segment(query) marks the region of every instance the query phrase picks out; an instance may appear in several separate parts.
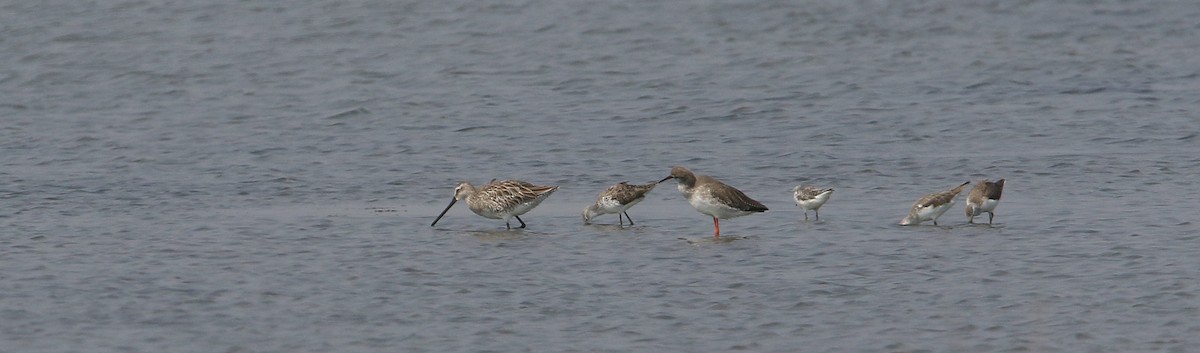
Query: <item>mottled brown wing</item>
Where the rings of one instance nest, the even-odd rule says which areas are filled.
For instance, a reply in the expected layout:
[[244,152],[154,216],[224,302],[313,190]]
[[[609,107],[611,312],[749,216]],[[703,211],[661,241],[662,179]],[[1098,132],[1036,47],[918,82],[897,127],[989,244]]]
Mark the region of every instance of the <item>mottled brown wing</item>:
[[487,199],[494,200],[493,208],[500,209],[510,209],[518,204],[534,201],[543,195],[552,192],[558,188],[557,186],[541,186],[518,180],[503,180],[499,181],[494,181],[483,187],[477,192],[483,193]]
[[796,198],[801,201],[813,200],[819,195],[826,191],[830,189],[822,189],[818,187],[811,185],[804,185],[800,187],[799,193],[796,194]]
[[916,205],[924,207],[929,206],[942,205],[952,201],[970,182],[968,181],[950,190],[927,195],[919,200]]
[[722,203],[733,207],[743,211],[760,212],[768,211],[768,208],[759,202],[750,198],[739,190],[714,179],[715,184],[708,189],[712,196]]
[[626,182],[622,182],[610,187],[605,193],[614,200],[623,205],[628,204],[637,199],[642,198],[658,184],[654,183],[643,185],[631,185]]
[[968,194],[967,198],[968,202],[979,204],[983,202],[988,182],[986,179],[978,182],[976,184]]

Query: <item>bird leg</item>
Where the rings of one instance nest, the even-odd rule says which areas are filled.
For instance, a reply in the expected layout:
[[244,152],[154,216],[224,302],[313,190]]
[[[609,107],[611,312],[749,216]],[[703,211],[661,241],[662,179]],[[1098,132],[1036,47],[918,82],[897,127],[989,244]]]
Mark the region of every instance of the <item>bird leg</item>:
[[518,217],[520,216],[513,216],[520,222],[521,226],[517,228],[519,228],[523,229],[527,227],[526,226],[525,222]]
[[713,218],[715,231],[714,238],[719,238],[719,223],[718,218],[714,217]]
[[631,217],[630,218],[627,212],[623,212],[625,216],[630,222],[631,227],[633,224],[634,226],[634,222]]

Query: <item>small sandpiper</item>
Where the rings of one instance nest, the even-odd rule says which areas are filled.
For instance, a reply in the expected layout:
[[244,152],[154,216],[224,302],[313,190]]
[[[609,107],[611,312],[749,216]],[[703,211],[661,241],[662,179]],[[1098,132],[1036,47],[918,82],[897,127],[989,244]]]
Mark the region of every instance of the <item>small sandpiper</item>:
[[833,188],[824,189],[811,185],[798,185],[793,190],[793,196],[794,200],[798,206],[805,210],[805,219],[808,220],[807,211],[812,210],[815,214],[815,219],[819,221],[819,208],[827,202],[834,190]]
[[899,225],[918,225],[924,221],[932,220],[935,226],[937,224],[936,220],[954,205],[956,196],[971,182],[968,181],[950,190],[939,192],[929,194],[917,200],[912,206],[909,215],[900,221]]
[[457,201],[465,199],[470,210],[480,216],[491,219],[505,219],[507,229],[512,229],[509,223],[510,218],[516,218],[520,223],[520,228],[526,228],[526,223],[518,216],[528,212],[557,190],[559,186],[543,186],[517,180],[507,180],[497,181],[493,180],[477,189],[468,182],[460,182],[454,192],[454,197],[450,203],[437,217],[430,226],[435,225]]
[[697,175],[683,167],[676,166],[672,168],[670,175],[659,181],[659,183],[672,179],[676,179],[678,183],[677,189],[687,198],[689,203],[699,212],[711,216],[714,222],[714,238],[719,238],[720,233],[719,224],[719,219],[728,219],[742,216],[757,212],[764,212],[769,209],[759,202],[750,198],[737,189],[705,175]]
[[992,224],[994,216],[994,211],[1000,200],[1003,189],[1005,183],[1005,179],[1001,179],[995,182],[991,182],[986,179],[977,182],[975,187],[968,193],[967,200],[966,213],[969,219],[969,223],[974,223],[972,219],[986,211],[989,215],[989,224]]
[[658,183],[653,183],[642,185],[630,185],[625,180],[608,188],[600,193],[595,203],[584,209],[582,215],[584,224],[590,224],[591,219],[601,215],[614,213],[618,214],[620,224],[623,225],[622,214],[629,219],[630,225],[634,225],[634,222],[627,212],[628,209],[645,199],[646,194],[656,187]]

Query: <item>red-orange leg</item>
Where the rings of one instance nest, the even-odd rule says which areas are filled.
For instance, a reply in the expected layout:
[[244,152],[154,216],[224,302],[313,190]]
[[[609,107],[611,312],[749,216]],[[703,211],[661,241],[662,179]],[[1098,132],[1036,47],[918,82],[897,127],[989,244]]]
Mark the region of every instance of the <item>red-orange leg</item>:
[[719,232],[720,234],[719,226],[719,222],[717,218],[715,217],[713,217],[714,222],[714,226],[715,230],[714,238],[719,238]]

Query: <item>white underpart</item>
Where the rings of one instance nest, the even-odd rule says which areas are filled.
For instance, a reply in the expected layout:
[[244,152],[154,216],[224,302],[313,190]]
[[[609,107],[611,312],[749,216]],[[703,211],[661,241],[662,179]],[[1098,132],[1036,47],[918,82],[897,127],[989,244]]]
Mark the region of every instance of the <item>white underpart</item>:
[[511,212],[505,214],[505,220],[513,216],[517,216],[522,215],[528,212],[538,205],[545,197],[538,197],[532,201],[521,203],[514,207]]
[[506,215],[504,210],[494,209],[490,207],[483,207],[485,208],[476,209],[472,208],[471,210],[478,215],[486,218],[493,219],[506,219]]
[[969,203],[968,206],[971,212],[971,216],[978,216],[985,212],[992,213],[1000,201],[997,199],[985,199],[981,204]]
[[473,209],[471,210],[480,216],[491,219],[502,219],[508,222],[515,216],[523,215],[534,208],[554,192],[551,191],[540,195],[532,200],[518,204],[507,210],[486,208],[477,210]]
[[817,209],[827,202],[831,195],[832,191],[827,190],[818,195],[812,199],[808,200],[800,200],[797,196],[799,195],[794,193],[794,198],[796,198],[796,204],[806,210],[813,210]]
[[637,198],[631,201],[630,203],[622,205],[614,198],[606,196],[597,201],[594,208],[590,207],[584,211],[586,214],[588,210],[593,210],[592,214],[587,215],[586,219],[591,219],[604,214],[619,214],[623,213],[633,206],[642,201],[645,198]]
[[981,206],[978,209],[980,213],[985,212],[993,212],[999,203],[999,199],[985,199]]
[[[697,188],[694,193],[688,196],[688,201],[698,212],[715,217],[719,219],[729,219],[754,213],[749,211],[745,211],[731,207],[714,198],[708,196],[710,193],[705,189],[701,189]],[[679,187],[683,191],[683,187]]]
[[951,208],[955,204],[955,200],[942,205],[918,207],[914,215],[911,214],[900,222],[901,225],[918,225],[925,221],[934,221]]
[[645,198],[638,198],[631,201],[630,203],[622,205],[616,200],[610,197],[605,197],[599,202],[601,214],[605,214],[620,213],[624,212],[644,199]]

